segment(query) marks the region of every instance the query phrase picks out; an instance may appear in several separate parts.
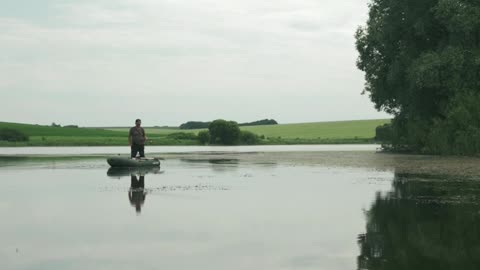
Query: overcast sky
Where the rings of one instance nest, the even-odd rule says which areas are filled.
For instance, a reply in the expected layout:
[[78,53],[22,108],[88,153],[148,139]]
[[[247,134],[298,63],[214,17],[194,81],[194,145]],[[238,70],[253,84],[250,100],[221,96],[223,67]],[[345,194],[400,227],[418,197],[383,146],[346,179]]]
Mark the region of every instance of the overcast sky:
[[367,18],[367,0],[273,0],[269,1],[247,0],[85,0],[81,1],[55,0],[0,0],[0,88],[1,94],[0,121],[48,124],[52,122],[85,126],[107,126],[132,125],[135,118],[142,118],[144,125],[177,125],[190,120],[205,121],[220,118],[242,122],[271,118],[283,123],[385,118],[390,116],[375,110],[367,95],[361,95],[364,83],[363,73],[356,69],[355,63],[357,56],[353,36],[357,27],[364,24]]

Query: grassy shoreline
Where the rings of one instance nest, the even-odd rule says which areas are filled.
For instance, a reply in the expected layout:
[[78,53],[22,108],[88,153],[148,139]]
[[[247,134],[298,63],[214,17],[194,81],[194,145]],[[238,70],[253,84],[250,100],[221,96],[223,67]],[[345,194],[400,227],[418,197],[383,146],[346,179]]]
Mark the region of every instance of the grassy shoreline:
[[[50,147],[73,146],[125,146],[129,144],[125,142],[98,140],[100,141],[74,141],[63,140],[59,141],[40,141],[18,142],[8,142],[0,141],[0,147],[45,147],[52,146]],[[357,139],[354,138],[350,139],[311,139],[313,140],[305,139],[288,139],[263,140],[255,145],[304,145],[327,144],[371,144],[375,143],[375,139]],[[160,141],[156,143],[149,143],[148,146],[203,146],[196,141],[184,140],[179,141]]]
[[[390,121],[386,118],[376,120],[367,120],[307,123],[241,127],[241,129],[250,131],[260,136],[261,140],[257,145],[297,145],[318,144],[368,144],[375,143],[374,139],[376,127]],[[110,128],[106,129],[96,128],[79,128],[57,127],[0,122],[0,128],[11,128],[19,130],[30,136],[28,142],[14,142],[0,141],[0,147],[54,146],[128,146],[128,128]],[[190,130],[155,128],[145,127],[146,132],[149,139],[147,144],[154,146],[197,146],[202,145],[194,138],[200,130]],[[185,133],[191,136],[174,136],[180,133]]]

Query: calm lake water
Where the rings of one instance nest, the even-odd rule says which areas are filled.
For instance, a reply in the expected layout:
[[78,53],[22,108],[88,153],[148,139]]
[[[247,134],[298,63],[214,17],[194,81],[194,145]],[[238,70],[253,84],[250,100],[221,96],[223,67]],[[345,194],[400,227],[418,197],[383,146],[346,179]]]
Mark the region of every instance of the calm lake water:
[[[0,269],[302,269],[480,269],[480,159],[468,158],[416,156],[375,153],[374,149],[339,148],[335,151],[330,148],[306,151],[302,148],[252,148],[246,150],[190,151],[158,151],[164,158],[160,169],[140,170],[111,170],[103,156],[61,157],[65,152],[39,157],[50,153],[27,152],[19,156],[8,156],[11,149],[0,148],[0,217]],[[95,149],[85,148],[81,154],[101,154]]]
[[[379,145],[366,145],[359,144],[355,145],[291,145],[269,146],[150,146],[146,147],[150,154],[167,153],[181,153],[230,152],[236,152],[240,153],[251,152],[295,152],[302,151],[306,152],[329,151],[374,151],[380,147]],[[68,155],[89,155],[116,154],[128,152],[128,147],[110,146],[112,147],[0,147],[0,155]]]

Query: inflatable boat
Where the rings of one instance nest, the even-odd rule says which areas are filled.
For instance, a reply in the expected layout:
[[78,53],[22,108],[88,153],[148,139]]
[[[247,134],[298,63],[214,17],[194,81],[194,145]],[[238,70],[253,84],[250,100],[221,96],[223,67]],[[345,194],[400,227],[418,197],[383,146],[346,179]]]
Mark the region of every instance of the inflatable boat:
[[160,167],[160,160],[157,158],[133,158],[117,156],[115,157],[111,157],[107,158],[107,161],[110,166],[116,168],[125,168],[146,167]]

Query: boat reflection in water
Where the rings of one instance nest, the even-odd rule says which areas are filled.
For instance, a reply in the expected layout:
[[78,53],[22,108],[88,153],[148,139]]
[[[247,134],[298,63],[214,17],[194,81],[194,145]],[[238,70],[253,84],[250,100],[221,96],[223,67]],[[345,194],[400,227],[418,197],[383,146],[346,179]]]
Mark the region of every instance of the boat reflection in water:
[[158,167],[151,167],[149,168],[111,168],[107,171],[107,175],[110,177],[119,179],[123,177],[130,177],[131,181],[130,188],[128,192],[128,196],[130,203],[135,209],[137,214],[141,214],[141,209],[144,204],[146,198],[147,192],[145,188],[145,174],[157,174],[161,173],[160,168]]

